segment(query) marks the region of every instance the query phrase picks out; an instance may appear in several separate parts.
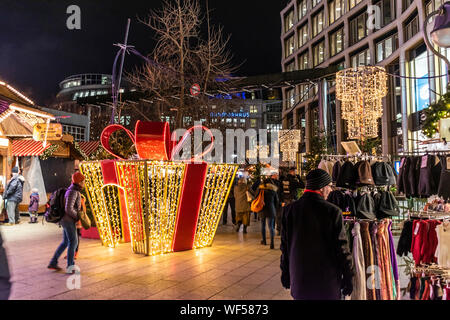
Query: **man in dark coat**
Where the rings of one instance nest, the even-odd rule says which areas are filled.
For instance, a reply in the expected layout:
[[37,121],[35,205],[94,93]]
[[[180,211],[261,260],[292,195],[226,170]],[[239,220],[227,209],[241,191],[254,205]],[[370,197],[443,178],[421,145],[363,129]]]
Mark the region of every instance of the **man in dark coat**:
[[291,290],[292,297],[297,300],[341,300],[341,288],[344,295],[350,295],[353,290],[352,282],[353,272],[352,260],[344,227],[341,209],[325,200],[330,192],[332,180],[329,174],[323,170],[317,169],[310,172],[306,178],[307,182],[305,193],[300,199],[285,207],[282,216],[281,245],[281,266],[282,274],[281,279],[283,287]]
[[12,178],[8,184],[3,195],[3,199],[7,200],[7,206],[8,220],[8,225],[18,224],[20,219],[18,207],[22,201],[23,193],[23,187],[25,180],[23,176],[19,174],[19,168],[15,166],[12,170]]

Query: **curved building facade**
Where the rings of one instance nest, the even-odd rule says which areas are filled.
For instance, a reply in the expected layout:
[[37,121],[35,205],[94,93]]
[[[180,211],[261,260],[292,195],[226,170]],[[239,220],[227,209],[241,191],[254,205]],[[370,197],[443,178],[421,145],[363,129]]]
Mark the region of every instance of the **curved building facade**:
[[[416,150],[425,147],[420,143],[426,139],[421,133],[422,110],[437,99],[443,93],[449,80],[445,63],[430,52],[425,45],[422,27],[427,15],[440,7],[444,0],[291,0],[281,12],[282,26],[282,70],[287,71],[320,68],[335,65],[342,69],[367,65],[384,66],[390,75],[388,79],[388,95],[383,100],[383,116],[380,123],[383,153],[395,154],[399,152]],[[329,146],[342,153],[341,141],[347,141],[346,125],[340,116],[340,103],[335,97],[335,80],[331,79],[306,83],[293,87],[283,89],[283,128],[302,128],[303,140],[308,151],[310,136],[319,130],[324,130],[329,138]],[[446,49],[440,49],[445,55],[450,56]],[[431,78],[438,75],[444,76]]]

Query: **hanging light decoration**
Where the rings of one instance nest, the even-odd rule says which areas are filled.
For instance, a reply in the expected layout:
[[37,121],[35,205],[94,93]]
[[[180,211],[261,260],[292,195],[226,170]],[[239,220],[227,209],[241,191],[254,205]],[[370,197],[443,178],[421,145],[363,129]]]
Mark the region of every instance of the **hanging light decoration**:
[[382,117],[383,111],[382,102],[382,98],[387,95],[387,76],[384,68],[376,66],[361,66],[361,67],[342,70],[337,73],[336,93],[337,99],[341,100],[341,110],[342,118],[347,121],[349,138],[362,140],[366,138],[378,137],[378,119]]

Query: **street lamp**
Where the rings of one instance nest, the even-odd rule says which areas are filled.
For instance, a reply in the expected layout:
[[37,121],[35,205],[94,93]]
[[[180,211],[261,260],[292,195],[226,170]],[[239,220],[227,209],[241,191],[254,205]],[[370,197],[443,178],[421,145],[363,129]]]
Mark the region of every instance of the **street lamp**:
[[427,47],[437,56],[444,60],[447,65],[447,72],[450,72],[450,62],[445,55],[443,55],[437,50],[434,47],[431,43],[427,31],[427,26],[432,17],[436,15],[435,24],[431,34],[432,41],[437,45],[441,47],[448,48],[450,47],[450,2],[445,2],[439,9],[431,13],[426,18],[424,22],[424,37]]

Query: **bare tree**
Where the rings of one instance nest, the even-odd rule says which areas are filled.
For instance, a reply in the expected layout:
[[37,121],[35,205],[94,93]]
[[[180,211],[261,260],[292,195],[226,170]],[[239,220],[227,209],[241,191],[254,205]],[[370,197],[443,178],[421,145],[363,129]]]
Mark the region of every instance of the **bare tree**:
[[[169,109],[177,110],[176,119],[176,127],[183,127],[183,115],[189,115],[195,120],[204,117],[205,111],[208,112],[209,97],[205,94],[213,87],[227,91],[227,82],[217,82],[216,79],[227,77],[238,68],[232,66],[232,56],[227,48],[230,37],[224,39],[222,27],[212,28],[210,24],[208,3],[206,18],[202,15],[201,8],[197,0],[165,0],[162,9],[157,11],[151,11],[147,18],[139,20],[155,32],[157,43],[154,50],[149,56],[155,63],[147,63],[133,72],[129,77],[130,81],[144,91],[156,97],[159,115],[166,114]],[[203,94],[197,97],[193,97],[188,93],[190,88],[195,82],[202,86],[201,90]],[[201,32],[201,27],[206,20],[207,26],[207,34],[205,38]]]

